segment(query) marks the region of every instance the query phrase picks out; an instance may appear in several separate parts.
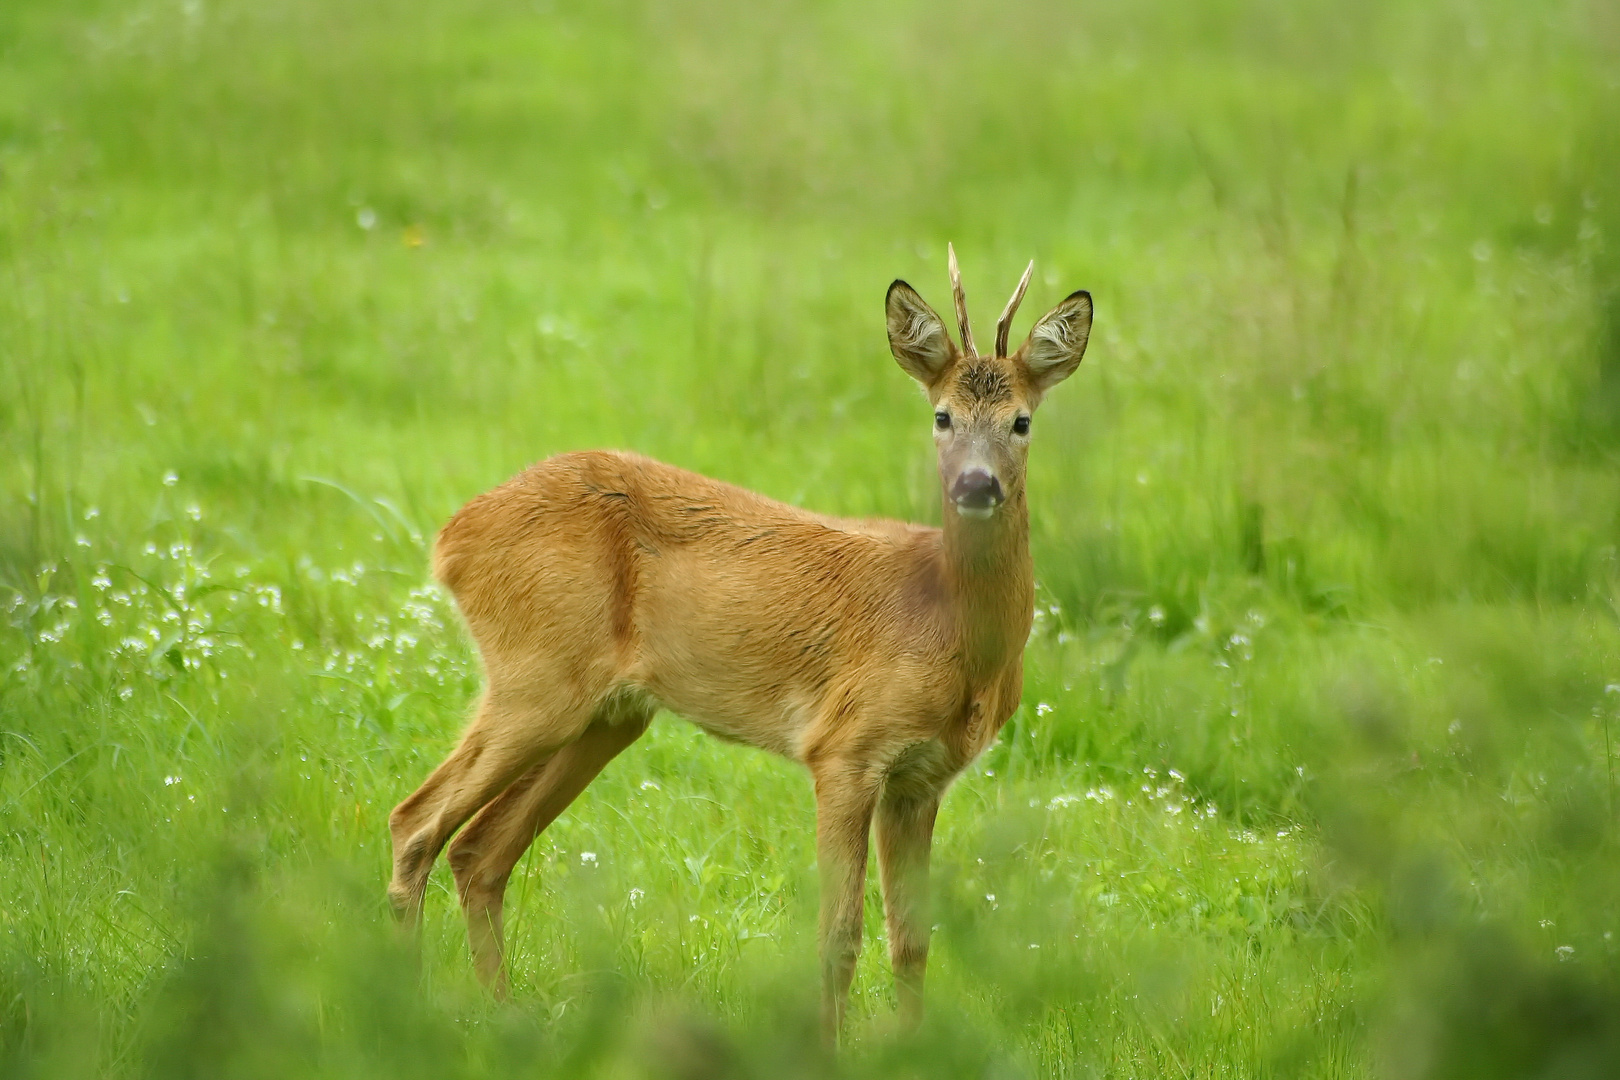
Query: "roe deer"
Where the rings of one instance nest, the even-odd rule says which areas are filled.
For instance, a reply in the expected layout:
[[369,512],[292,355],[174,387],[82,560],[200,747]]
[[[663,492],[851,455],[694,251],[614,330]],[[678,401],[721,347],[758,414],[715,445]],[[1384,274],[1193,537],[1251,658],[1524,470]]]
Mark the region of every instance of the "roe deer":
[[947,784],[991,742],[1021,699],[1023,653],[1034,613],[1025,480],[1031,416],[1044,394],[1079,366],[1093,320],[1090,294],[1076,291],[1036,323],[1021,349],[1007,355],[1008,331],[1033,269],[1031,262],[998,323],[993,356],[976,353],[953,249],[949,268],[962,347],[954,345],[940,317],[902,280],[887,290],[887,330],[893,357],[928,393],[944,508],[942,528],[821,516],[639,456],[607,451],[568,453],[544,461],[463,507],[436,538],[433,573],[451,591],[482,656],[487,687],[456,749],[389,817],[394,857],[389,899],[400,920],[415,925],[434,858],[459,828],[449,854],[478,974],[504,994],[502,902],[509,875],[523,852],[613,758],[644,732],[656,709],[667,708],[717,735],[789,756],[809,768],[816,793],[823,1032],[835,1041],[860,947],[868,840],[874,815],[890,952],[904,1022],[919,1020],[930,925],[926,912],[931,834]]

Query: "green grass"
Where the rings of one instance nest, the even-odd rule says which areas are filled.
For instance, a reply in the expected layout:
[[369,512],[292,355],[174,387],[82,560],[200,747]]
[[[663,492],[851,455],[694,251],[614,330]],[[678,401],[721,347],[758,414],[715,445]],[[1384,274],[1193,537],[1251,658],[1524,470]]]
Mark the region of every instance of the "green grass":
[[[12,1],[0,8],[0,1064],[5,1076],[476,1076],[1603,1077],[1620,1070],[1620,851],[1613,755],[1620,696],[1620,19],[1603,3],[1378,3],[789,4]],[[553,451],[627,447],[826,512],[938,519],[926,408],[886,353],[880,300],[897,275],[943,304],[945,241],[956,243],[981,337],[1030,256],[1038,268],[1015,335],[1071,289],[1090,288],[1099,312],[1088,360],[1037,418],[1030,484],[1040,607],[1022,707],[999,742],[949,793],[940,821],[930,1023],[917,1039],[896,1035],[874,884],[847,1051],[834,1062],[814,1050],[813,802],[798,769],[661,718],[532,849],[511,884],[513,1003],[497,1007],[473,983],[447,874],[434,878],[420,962],[396,942],[385,916],[386,814],[448,750],[478,684],[475,657],[425,570],[428,537],[460,503]]]

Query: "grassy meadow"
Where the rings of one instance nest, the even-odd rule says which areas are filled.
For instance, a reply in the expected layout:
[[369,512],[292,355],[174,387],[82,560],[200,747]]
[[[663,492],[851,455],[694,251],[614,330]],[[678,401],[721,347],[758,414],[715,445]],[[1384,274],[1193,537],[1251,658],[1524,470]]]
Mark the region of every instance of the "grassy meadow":
[[[1620,1075],[1620,473],[1620,11],[1605,0],[1323,3],[1240,0],[665,3],[661,0],[9,0],[0,6],[0,1074],[9,1077],[1011,1077],[1594,1078]],[[938,521],[928,407],[887,353],[881,301],[896,276],[946,311],[945,242],[955,242],[981,341],[1029,257],[1038,267],[1014,335],[1074,288],[1091,289],[1098,313],[1087,361],[1036,417],[1029,490],[1040,602],[1021,711],[942,807],[928,1024],[897,1034],[874,873],[846,1048],[834,1059],[815,1047],[813,800],[797,766],[711,740],[669,715],[611,766],[519,865],[507,900],[514,998],[499,1006],[474,981],[447,869],[434,876],[420,956],[399,943],[386,915],[387,813],[450,748],[480,682],[475,656],[425,567],[432,533],[462,502],[552,452],[594,446],[629,448],[825,512]]]

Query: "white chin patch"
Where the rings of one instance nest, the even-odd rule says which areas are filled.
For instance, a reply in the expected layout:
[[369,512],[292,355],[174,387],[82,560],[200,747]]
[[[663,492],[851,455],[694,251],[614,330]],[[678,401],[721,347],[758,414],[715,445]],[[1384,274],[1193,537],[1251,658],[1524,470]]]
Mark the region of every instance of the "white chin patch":
[[957,513],[962,517],[979,520],[990,519],[994,514],[996,506],[972,507],[959,503],[955,504]]

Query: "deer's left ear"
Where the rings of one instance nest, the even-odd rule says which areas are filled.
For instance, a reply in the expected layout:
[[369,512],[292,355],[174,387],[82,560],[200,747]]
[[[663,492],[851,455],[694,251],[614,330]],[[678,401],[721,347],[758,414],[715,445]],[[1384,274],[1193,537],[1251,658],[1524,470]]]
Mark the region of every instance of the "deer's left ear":
[[1031,385],[1042,394],[1073,373],[1080,364],[1088,341],[1092,322],[1093,306],[1089,292],[1082,290],[1073,293],[1037,322],[1018,354],[1029,373]]

